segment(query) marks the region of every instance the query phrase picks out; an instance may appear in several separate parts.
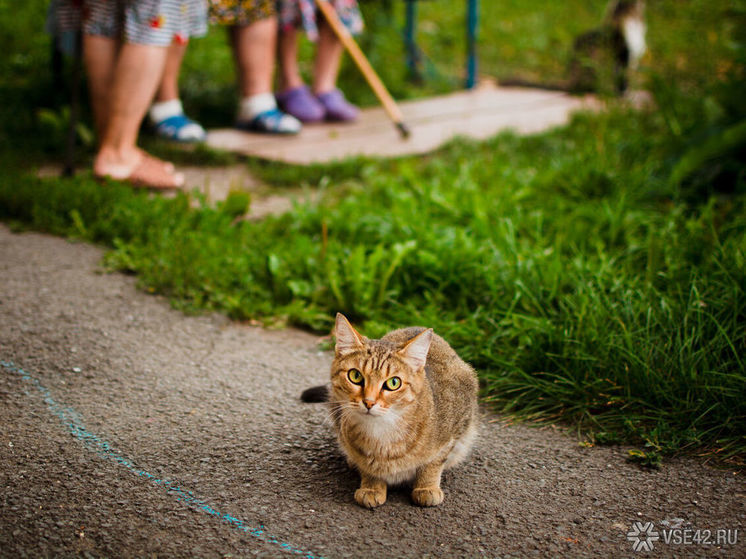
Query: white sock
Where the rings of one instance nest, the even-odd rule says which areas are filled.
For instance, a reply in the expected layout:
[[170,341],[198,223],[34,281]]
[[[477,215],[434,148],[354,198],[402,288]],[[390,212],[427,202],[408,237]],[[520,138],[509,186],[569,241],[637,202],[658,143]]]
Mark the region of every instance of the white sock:
[[[149,116],[152,122],[156,124],[174,116],[183,115],[183,107],[180,99],[174,99],[169,101],[157,102],[151,105],[149,112]],[[200,124],[194,122],[178,129],[175,140],[188,141],[193,140],[200,141],[205,138],[206,132]]]
[[[272,93],[266,93],[245,97],[240,100],[237,119],[239,121],[249,121],[260,114],[277,108],[276,99]],[[301,128],[301,122],[294,117],[283,113],[278,126],[278,132],[298,132]]]
[[239,102],[238,120],[251,120],[260,113],[278,108],[273,93],[267,93],[244,97],[243,97]]
[[166,101],[153,103],[150,108],[149,115],[152,122],[157,123],[171,117],[183,114],[183,107],[180,98]]

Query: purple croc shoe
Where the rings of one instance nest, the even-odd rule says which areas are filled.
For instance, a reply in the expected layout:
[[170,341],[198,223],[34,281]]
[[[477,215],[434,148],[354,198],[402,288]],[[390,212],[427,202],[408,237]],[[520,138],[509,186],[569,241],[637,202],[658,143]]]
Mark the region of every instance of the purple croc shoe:
[[348,102],[345,98],[343,92],[338,89],[316,95],[318,100],[325,110],[325,119],[328,121],[353,121],[358,117],[359,110],[356,106]]
[[307,86],[302,86],[290,89],[276,95],[277,102],[280,108],[285,112],[295,117],[302,122],[309,123],[323,121],[325,114],[325,110],[323,106],[311,92]]

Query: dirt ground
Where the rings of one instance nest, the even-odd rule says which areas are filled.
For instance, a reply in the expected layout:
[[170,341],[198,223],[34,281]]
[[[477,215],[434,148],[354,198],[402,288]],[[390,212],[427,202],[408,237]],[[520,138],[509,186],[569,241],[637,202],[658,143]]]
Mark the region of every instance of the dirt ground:
[[[431,510],[412,506],[407,489],[393,490],[386,505],[371,512],[356,506],[352,496],[358,480],[337,451],[324,405],[300,403],[301,389],[326,381],[331,355],[319,350],[315,336],[293,330],[271,331],[234,323],[216,315],[188,317],[170,308],[166,300],[137,290],[135,277],[100,273],[100,248],[33,233],[13,234],[0,224],[0,555],[4,557],[497,557],[570,556],[574,557],[701,556],[746,557],[746,483],[736,471],[712,468],[693,458],[668,461],[660,471],[646,471],[624,461],[625,448],[585,448],[563,431],[508,424],[485,411],[478,443],[469,462],[444,476],[445,503]],[[650,541],[654,551],[635,551],[627,535],[637,522],[652,522],[659,539]]]

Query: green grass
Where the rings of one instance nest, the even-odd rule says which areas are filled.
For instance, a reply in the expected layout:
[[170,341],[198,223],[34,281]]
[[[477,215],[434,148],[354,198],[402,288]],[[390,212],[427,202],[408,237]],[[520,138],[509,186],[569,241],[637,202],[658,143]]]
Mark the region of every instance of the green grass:
[[[84,175],[69,180],[40,180],[24,170],[31,162],[59,155],[50,139],[39,138],[39,124],[26,112],[0,136],[5,172],[0,178],[0,218],[12,224],[85,239],[112,247],[105,260],[109,268],[135,272],[143,288],[169,296],[175,306],[188,311],[217,310],[239,320],[252,318],[327,332],[337,310],[346,314],[373,338],[393,327],[416,324],[432,326],[479,370],[484,396],[496,409],[536,420],[562,420],[596,443],[633,443],[642,449],[629,458],[654,467],[662,455],[692,451],[740,461],[746,456],[746,188],[744,134],[742,25],[742,2],[661,2],[651,5],[652,54],[643,77],[660,109],[638,112],[613,104],[606,114],[577,116],[568,126],[528,138],[505,133],[483,143],[456,140],[432,155],[390,160],[360,159],[303,167],[250,160],[251,170],[272,186],[302,185],[319,193],[319,202],[298,204],[286,215],[249,223],[234,219],[246,200],[236,198],[216,207],[193,207],[192,195],[163,200],[113,183],[103,187]],[[503,38],[485,43],[481,70],[499,76],[561,78],[567,38],[596,21],[604,2],[574,2],[572,9],[548,3],[529,11],[522,2],[483,3],[482,36]],[[191,107],[217,123],[229,117],[231,74],[221,35],[205,38],[204,53],[195,45],[184,73]],[[459,73],[458,28],[448,23],[447,10],[463,2],[422,2],[422,44],[446,78]],[[34,87],[45,81],[22,73],[25,61],[11,56],[2,90],[12,102],[0,106],[7,115],[44,97]],[[397,10],[392,16],[368,13],[371,60],[402,60],[395,34],[383,24],[402,19]],[[452,87],[447,78],[416,87],[407,84],[402,64],[387,64],[387,82],[402,95],[414,96]],[[344,73],[345,88],[362,103],[368,95],[351,72]],[[223,155],[204,150],[185,156],[209,164],[228,162]],[[38,36],[30,33],[29,60],[39,62]],[[46,118],[50,138],[64,125]],[[695,31],[706,40],[692,42]]]
[[90,180],[43,181],[28,177],[3,182],[0,190],[5,216],[53,233],[72,235],[115,247],[106,260],[112,268],[136,272],[143,287],[169,295],[176,306],[187,310],[216,309],[238,319],[259,318],[326,331],[336,310],[343,311],[372,337],[402,324],[427,324],[442,334],[481,372],[485,396],[500,409],[535,418],[558,417],[602,434],[601,440],[643,441],[665,452],[689,449],[719,451],[723,456],[743,452],[746,415],[743,350],[746,333],[746,212],[742,195],[724,198],[705,197],[699,204],[672,204],[657,132],[665,125],[660,116],[614,112],[601,117],[578,117],[568,128],[528,139],[504,134],[485,144],[456,142],[429,158],[362,162],[358,178],[345,178],[345,168],[330,168],[321,183],[322,203],[300,205],[288,214],[258,223],[234,222],[234,212],[221,207],[190,210],[186,195],[173,200],[149,197],[112,184],[104,188]]

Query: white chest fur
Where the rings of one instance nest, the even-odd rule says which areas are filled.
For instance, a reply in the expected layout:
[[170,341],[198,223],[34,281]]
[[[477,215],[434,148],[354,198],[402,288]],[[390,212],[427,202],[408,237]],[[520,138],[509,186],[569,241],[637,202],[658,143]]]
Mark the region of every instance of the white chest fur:
[[399,426],[399,416],[394,412],[389,409],[387,413],[380,415],[358,415],[356,418],[359,428],[367,437],[382,443],[388,442],[398,438]]
[[635,69],[639,61],[646,51],[646,29],[645,24],[641,19],[631,17],[624,20],[622,26],[622,32],[629,51],[629,67]]

